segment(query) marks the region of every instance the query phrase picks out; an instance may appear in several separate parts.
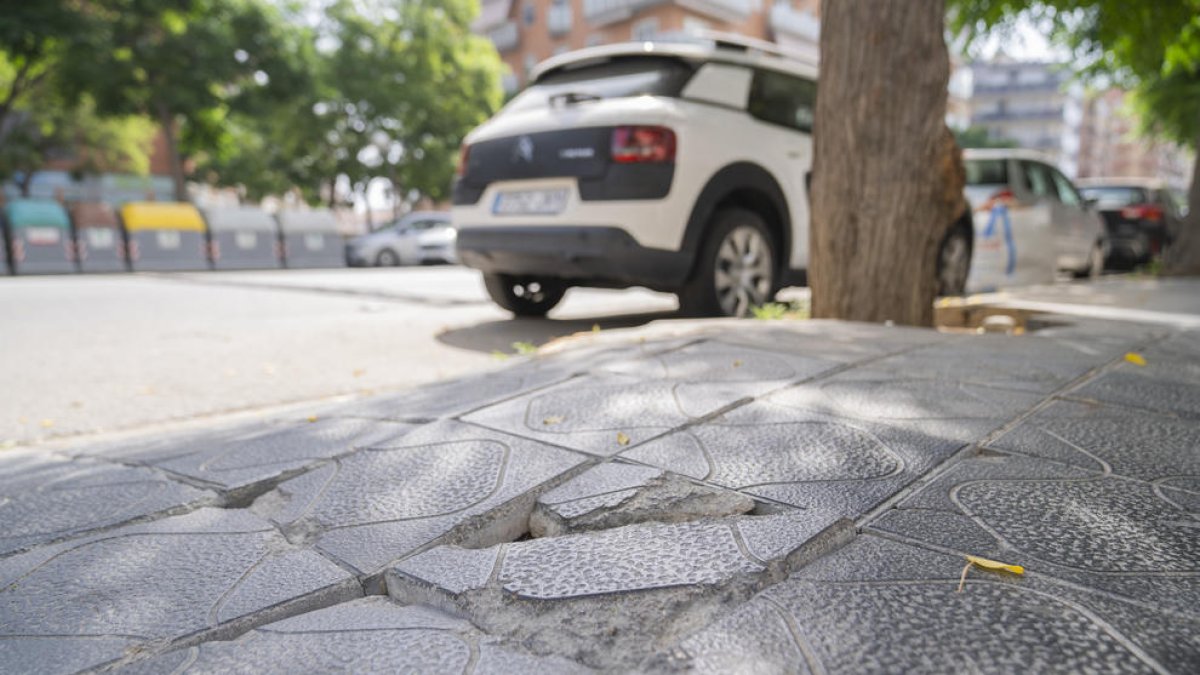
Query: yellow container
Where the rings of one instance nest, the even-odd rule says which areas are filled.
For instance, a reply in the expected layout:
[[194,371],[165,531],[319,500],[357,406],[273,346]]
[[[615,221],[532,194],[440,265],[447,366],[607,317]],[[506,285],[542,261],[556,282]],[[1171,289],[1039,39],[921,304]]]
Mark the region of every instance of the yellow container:
[[121,214],[125,229],[129,232],[142,231],[166,230],[205,232],[205,223],[200,213],[192,204],[176,202],[131,202],[122,206]]

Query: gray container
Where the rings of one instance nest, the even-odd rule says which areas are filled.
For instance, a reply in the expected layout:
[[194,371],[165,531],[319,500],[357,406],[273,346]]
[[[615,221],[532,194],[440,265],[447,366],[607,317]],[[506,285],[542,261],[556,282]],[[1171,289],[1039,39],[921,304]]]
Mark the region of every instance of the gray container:
[[195,207],[187,203],[149,202],[126,203],[121,210],[121,218],[126,233],[130,266],[135,271],[185,271],[209,269],[207,234],[203,219]]
[[288,268],[333,268],[346,266],[344,239],[338,231],[337,224],[332,211],[325,209],[304,211],[282,211],[277,215],[283,244],[284,265]]
[[110,205],[100,202],[80,202],[72,205],[69,210],[75,230],[76,251],[80,270],[88,273],[129,271],[124,238],[115,212]]
[[282,267],[277,223],[269,214],[257,207],[204,208],[203,213],[208,226],[211,262],[215,270],[261,269],[276,269]]
[[57,201],[38,199],[16,199],[4,206],[4,215],[12,272],[18,274],[50,274],[73,273],[77,271],[74,256],[74,243],[71,237],[70,221],[66,210]]

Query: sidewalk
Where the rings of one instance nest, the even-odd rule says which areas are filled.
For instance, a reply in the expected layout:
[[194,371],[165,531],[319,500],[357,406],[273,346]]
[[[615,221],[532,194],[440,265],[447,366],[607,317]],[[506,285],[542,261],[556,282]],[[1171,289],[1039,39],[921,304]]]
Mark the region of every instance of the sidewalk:
[[[1169,325],[1139,325],[1076,317],[1025,336],[969,335],[822,321],[675,322],[569,340],[500,371],[395,395],[162,437],[94,440],[0,451],[0,672],[64,672],[115,667],[122,672],[582,672],[586,670],[732,672],[1197,672],[1200,656],[1200,333]],[[967,554],[1023,566],[1023,574],[972,567],[958,591]]]

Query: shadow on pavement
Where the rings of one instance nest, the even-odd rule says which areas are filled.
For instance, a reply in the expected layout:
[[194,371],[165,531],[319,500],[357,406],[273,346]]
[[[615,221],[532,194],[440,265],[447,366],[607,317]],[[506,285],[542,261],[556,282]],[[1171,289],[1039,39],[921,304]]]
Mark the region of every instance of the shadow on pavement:
[[514,351],[513,342],[531,343],[539,346],[557,338],[591,330],[598,325],[601,330],[635,327],[660,319],[683,318],[678,311],[662,311],[590,318],[560,320],[540,318],[518,318],[484,322],[466,327],[448,330],[438,334],[435,338],[441,343],[457,348],[490,353],[496,351],[509,353]]

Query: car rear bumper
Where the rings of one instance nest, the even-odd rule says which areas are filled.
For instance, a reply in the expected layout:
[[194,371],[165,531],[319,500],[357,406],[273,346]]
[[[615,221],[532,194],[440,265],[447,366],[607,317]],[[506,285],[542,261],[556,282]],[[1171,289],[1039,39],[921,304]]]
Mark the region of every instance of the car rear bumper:
[[563,279],[579,285],[611,287],[645,286],[656,290],[677,291],[686,280],[691,260],[686,253],[644,247],[625,231],[615,227],[573,226],[505,226],[499,227],[459,228],[457,243],[458,256],[463,264],[487,273],[539,276]]

